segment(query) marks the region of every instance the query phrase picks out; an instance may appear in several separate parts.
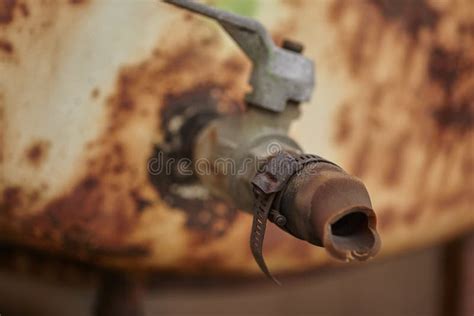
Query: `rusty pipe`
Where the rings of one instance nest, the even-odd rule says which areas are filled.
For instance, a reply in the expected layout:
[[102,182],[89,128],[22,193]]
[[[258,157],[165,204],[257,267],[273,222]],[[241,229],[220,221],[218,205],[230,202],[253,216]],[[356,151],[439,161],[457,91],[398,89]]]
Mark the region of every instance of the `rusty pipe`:
[[374,256],[380,250],[380,239],[376,229],[376,215],[372,207],[369,195],[363,183],[358,179],[349,175],[341,168],[332,164],[322,162],[308,165],[296,176],[291,179],[282,195],[281,204],[281,213],[287,219],[286,228],[295,237],[305,240],[315,245],[324,247],[333,257],[346,261],[357,260],[365,260]]
[[[374,256],[380,248],[380,239],[376,230],[376,215],[372,207],[369,195],[363,183],[356,178],[349,175],[341,168],[331,163],[318,162],[309,164],[292,176],[278,198],[279,210],[286,223],[279,227],[296,237],[307,241],[312,244],[323,247],[334,257],[345,261],[356,260],[364,260]],[[235,116],[225,116],[212,120],[196,137],[193,153],[195,161],[205,162],[210,173],[197,172],[203,184],[213,193],[229,201],[246,212],[253,213],[253,193],[252,180],[261,169],[276,153],[271,149],[275,147],[294,156],[301,154],[302,150],[297,143],[285,134],[289,123],[296,113],[291,113],[297,108],[292,108],[282,115],[273,115],[266,111],[251,109],[243,114]],[[235,173],[223,169],[222,161],[234,162],[239,172]],[[269,219],[275,222],[274,218]]]

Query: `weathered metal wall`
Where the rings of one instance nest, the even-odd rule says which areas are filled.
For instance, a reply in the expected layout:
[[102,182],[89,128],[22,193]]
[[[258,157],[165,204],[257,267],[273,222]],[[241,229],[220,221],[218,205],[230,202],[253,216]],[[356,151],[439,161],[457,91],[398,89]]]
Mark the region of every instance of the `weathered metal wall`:
[[[258,271],[247,244],[252,218],[206,195],[206,191],[193,184],[176,184],[168,177],[160,177],[151,182],[146,164],[166,135],[162,127],[173,108],[203,102],[217,102],[223,111],[235,112],[244,109],[243,99],[250,65],[228,37],[213,23],[180,11],[158,1],[109,1],[0,0],[0,238],[104,265],[204,273],[233,272],[249,273]],[[379,219],[383,253],[388,254],[441,241],[474,227],[473,163],[474,89],[474,3],[470,1],[374,1],[221,1],[214,3],[260,19],[272,32],[277,41],[289,36],[306,44],[305,54],[317,62],[317,90],[311,104],[302,104],[302,115],[290,132],[307,150],[328,157],[365,181]],[[265,246],[266,258],[273,271],[297,271],[329,263],[325,252],[270,227]]]

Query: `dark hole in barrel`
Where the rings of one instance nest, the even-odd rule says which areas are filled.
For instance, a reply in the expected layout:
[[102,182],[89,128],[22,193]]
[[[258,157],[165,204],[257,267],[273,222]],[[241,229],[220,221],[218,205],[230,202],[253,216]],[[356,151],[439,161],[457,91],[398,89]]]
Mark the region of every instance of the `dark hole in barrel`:
[[344,216],[331,225],[332,240],[335,246],[339,249],[353,252],[356,255],[362,255],[368,253],[374,245],[375,239],[369,227],[369,219],[366,213],[355,211]]

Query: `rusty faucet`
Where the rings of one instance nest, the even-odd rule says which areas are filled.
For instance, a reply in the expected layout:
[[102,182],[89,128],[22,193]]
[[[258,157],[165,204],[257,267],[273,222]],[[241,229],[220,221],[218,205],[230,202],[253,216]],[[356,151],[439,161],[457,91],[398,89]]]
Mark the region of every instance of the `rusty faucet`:
[[[304,153],[298,144],[287,135],[290,122],[299,115],[299,108],[292,104],[308,101],[312,95],[315,79],[313,62],[301,54],[303,49],[300,44],[286,40],[282,47],[276,46],[264,27],[258,21],[230,13],[191,0],[164,0],[166,2],[216,20],[229,34],[251,60],[253,66],[249,82],[253,90],[245,97],[249,106],[244,114],[231,116],[205,115],[208,119],[203,123],[202,115],[194,112],[185,119],[196,122],[192,139],[192,155],[195,162],[205,163],[199,167],[214,171],[198,173],[202,182],[212,193],[225,199],[254,216],[250,239],[250,246],[255,259],[264,273],[278,283],[270,273],[263,258],[262,249],[267,219],[288,233],[315,245],[324,247],[333,257],[346,261],[367,259],[373,257],[380,249],[380,239],[376,230],[376,215],[372,207],[369,195],[363,183],[358,179],[348,174],[339,166],[321,157]],[[226,162],[231,161],[235,170],[231,173]]]

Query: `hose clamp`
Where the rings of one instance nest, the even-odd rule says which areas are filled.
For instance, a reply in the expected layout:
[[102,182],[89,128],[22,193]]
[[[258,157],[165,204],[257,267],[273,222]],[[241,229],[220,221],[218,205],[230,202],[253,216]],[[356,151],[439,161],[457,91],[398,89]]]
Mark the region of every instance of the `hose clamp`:
[[333,164],[333,163],[323,158],[316,155],[302,154],[296,156],[286,152],[281,151],[266,162],[262,169],[255,176],[252,181],[253,191],[255,196],[253,209],[254,213],[252,228],[250,238],[250,247],[255,260],[262,271],[269,278],[273,280],[276,284],[280,285],[280,282],[272,276],[265,262],[263,255],[263,244],[267,220],[269,219],[284,230],[287,220],[280,212],[279,205],[279,193],[283,192],[289,180],[304,168],[307,164],[323,162]]

